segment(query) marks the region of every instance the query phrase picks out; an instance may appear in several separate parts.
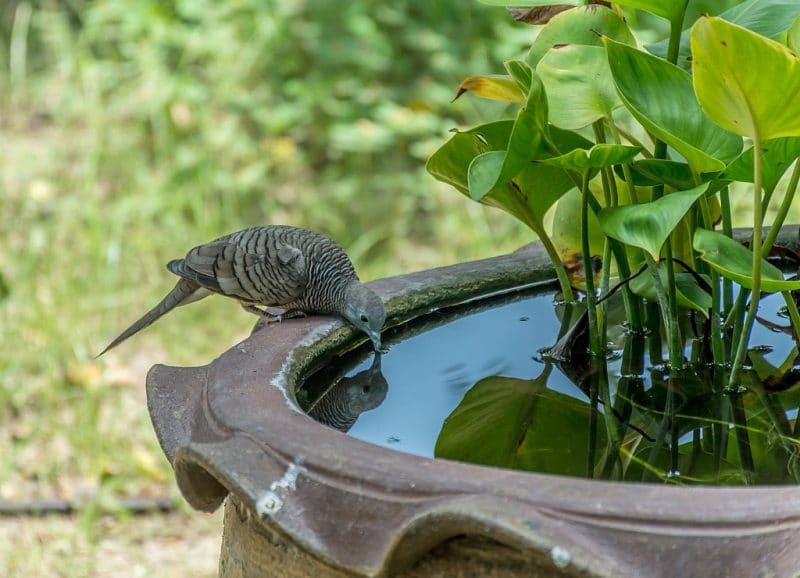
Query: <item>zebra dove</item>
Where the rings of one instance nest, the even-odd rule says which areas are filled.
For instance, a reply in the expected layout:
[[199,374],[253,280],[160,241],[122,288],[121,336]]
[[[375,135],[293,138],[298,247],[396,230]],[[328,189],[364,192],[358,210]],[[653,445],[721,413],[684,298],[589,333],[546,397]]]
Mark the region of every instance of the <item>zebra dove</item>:
[[385,320],[385,309],[380,297],[360,282],[352,263],[342,248],[332,240],[318,233],[292,226],[270,225],[251,228],[227,235],[190,250],[184,259],[171,260],[166,267],[180,278],[175,287],[157,305],[110,343],[98,356],[102,355],[152,323],[175,307],[188,304],[215,293],[237,299],[245,310],[266,318],[280,320],[283,316],[272,316],[257,305],[283,309],[287,317],[309,313],[339,315],[367,334],[378,352],[381,346],[380,332]]

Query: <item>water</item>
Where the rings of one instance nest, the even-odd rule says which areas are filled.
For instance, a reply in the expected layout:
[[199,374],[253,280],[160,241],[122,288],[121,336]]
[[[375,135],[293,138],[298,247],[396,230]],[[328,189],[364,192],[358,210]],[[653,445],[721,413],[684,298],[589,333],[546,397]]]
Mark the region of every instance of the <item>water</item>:
[[[795,461],[800,449],[793,426],[800,404],[799,362],[792,337],[756,324],[751,342],[756,348],[753,366],[765,378],[763,387],[755,377],[745,393],[729,394],[711,389],[711,367],[699,363],[688,376],[665,378],[663,345],[631,339],[620,324],[609,328],[610,350],[606,379],[600,374],[550,363],[540,353],[558,340],[562,316],[581,314],[573,307],[554,307],[554,295],[523,293],[460,310],[434,313],[412,327],[385,334],[390,350],[379,359],[364,350],[309,378],[298,392],[298,399],[314,417],[357,438],[382,447],[428,457],[442,457],[499,466],[577,476],[629,480],[658,480],[688,484],[795,483],[800,477]],[[763,299],[760,314],[765,320],[782,325],[789,323],[779,315],[783,303],[778,295]],[[700,348],[701,341],[688,339],[687,356]],[[611,318],[620,318],[619,305],[612,305]],[[691,335],[690,320],[684,319],[684,335]],[[330,387],[344,373],[345,379]]]

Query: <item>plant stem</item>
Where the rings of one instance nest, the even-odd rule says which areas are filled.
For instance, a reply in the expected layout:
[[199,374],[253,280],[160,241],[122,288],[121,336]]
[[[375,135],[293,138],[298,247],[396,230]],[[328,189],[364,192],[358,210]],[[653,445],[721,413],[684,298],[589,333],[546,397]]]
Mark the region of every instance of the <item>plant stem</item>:
[[[683,367],[683,357],[679,329],[675,324],[677,324],[677,317],[672,315],[668,294],[664,289],[659,272],[658,267],[651,255],[644,251],[645,261],[653,279],[654,289],[657,296],[668,342],[668,347],[671,370],[676,371]],[[672,284],[674,289],[674,278]]]
[[[729,189],[726,185],[720,192],[720,196],[723,234],[731,238],[733,237],[732,226],[732,218]],[[723,279],[723,304],[722,309],[723,315],[727,315],[730,311],[733,303],[733,284],[731,280]]]
[[741,370],[747,355],[747,348],[758,308],[761,294],[762,230],[762,220],[763,220],[761,199],[762,177],[762,155],[760,138],[757,132],[753,136],[754,166],[753,219],[753,232],[751,244],[752,257],[752,282],[750,302],[742,331],[738,336],[738,344],[731,371],[728,388],[732,390],[738,389]]
[[600,359],[604,355],[601,346],[597,315],[596,298],[590,249],[588,224],[589,205],[588,198],[592,194],[588,187],[589,179],[589,169],[586,169],[583,174],[581,190],[582,199],[581,208],[581,232],[582,254],[586,289],[587,311],[589,319],[590,351],[593,357]]

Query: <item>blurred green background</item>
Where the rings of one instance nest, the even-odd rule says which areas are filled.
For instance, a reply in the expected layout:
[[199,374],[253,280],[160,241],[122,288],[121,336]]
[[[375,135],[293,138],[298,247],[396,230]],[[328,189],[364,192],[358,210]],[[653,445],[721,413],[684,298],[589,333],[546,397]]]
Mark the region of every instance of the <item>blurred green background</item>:
[[98,361],[92,358],[119,332],[158,301],[175,283],[163,264],[215,236],[256,224],[287,223],[319,230],[341,242],[365,280],[500,253],[531,239],[511,218],[471,203],[436,182],[423,171],[426,157],[447,138],[448,130],[496,118],[503,106],[465,97],[451,104],[459,81],[469,73],[502,72],[502,60],[521,55],[533,29],[513,23],[503,10],[464,0],[331,2],[326,0],[107,0],[3,0],[0,11],[0,343],[0,500],[64,499],[85,504],[78,532],[68,525],[62,540],[45,533],[21,538],[20,527],[1,526],[7,537],[0,549],[0,575],[50,575],[47,559],[73,560],[53,567],[63,576],[102,574],[97,544],[104,532],[98,511],[115,511],[116,500],[129,496],[175,495],[171,472],[152,433],[144,400],[144,374],[152,363],[205,364],[247,334],[255,319],[227,300],[213,299],[179,310]]

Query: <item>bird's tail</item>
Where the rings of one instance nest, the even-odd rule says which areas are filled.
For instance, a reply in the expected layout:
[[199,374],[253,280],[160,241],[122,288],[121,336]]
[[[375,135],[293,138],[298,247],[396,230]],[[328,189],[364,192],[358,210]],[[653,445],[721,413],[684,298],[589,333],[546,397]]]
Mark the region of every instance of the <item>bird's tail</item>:
[[201,289],[198,284],[187,279],[181,278],[174,288],[152,309],[129,327],[109,344],[97,357],[101,356],[127,339],[141,330],[147,327],[169,311],[176,307],[193,301],[198,298],[193,295]]

